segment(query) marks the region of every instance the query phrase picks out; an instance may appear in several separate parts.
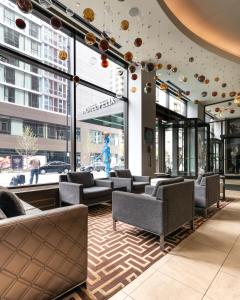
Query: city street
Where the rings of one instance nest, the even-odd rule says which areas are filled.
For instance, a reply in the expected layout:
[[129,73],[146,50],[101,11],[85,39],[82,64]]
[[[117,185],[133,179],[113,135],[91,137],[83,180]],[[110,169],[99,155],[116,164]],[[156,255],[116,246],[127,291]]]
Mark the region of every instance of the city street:
[[[9,186],[11,181],[12,177],[17,175],[24,174],[25,176],[25,185],[29,185],[30,181],[30,171],[28,172],[18,172],[20,173],[12,172],[4,172],[0,173],[0,186]],[[59,181],[59,173],[48,173],[43,175],[39,173],[39,177],[38,184],[51,183],[55,183]],[[103,178],[107,176],[106,175],[104,171],[99,171],[101,172],[94,171],[93,174],[95,179],[99,178]],[[34,185],[35,183],[35,178],[33,183]]]

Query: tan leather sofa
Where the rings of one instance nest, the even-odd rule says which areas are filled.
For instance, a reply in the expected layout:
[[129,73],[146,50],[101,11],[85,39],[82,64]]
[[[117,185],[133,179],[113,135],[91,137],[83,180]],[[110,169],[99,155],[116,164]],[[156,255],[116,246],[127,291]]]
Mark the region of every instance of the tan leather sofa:
[[54,299],[58,296],[86,282],[87,274],[87,220],[88,210],[86,206],[82,205],[77,205],[45,211],[41,211],[23,202],[26,210],[26,215],[7,219],[0,221],[0,299],[17,300],[43,300]]

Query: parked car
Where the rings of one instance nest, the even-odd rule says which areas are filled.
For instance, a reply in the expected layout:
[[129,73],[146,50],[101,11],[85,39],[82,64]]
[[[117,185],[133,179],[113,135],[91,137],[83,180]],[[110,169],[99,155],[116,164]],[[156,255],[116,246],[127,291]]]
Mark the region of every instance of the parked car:
[[39,168],[39,173],[41,174],[57,172],[58,173],[68,173],[70,170],[71,169],[70,164],[64,162],[58,161],[53,161],[44,165]]
[[124,162],[121,162],[121,163],[111,166],[111,170],[114,170],[125,169],[125,167]]
[[87,171],[89,172],[96,171],[100,172],[98,171],[105,171],[105,166],[103,162],[99,161],[100,162],[93,162],[92,164],[85,166],[81,167],[81,171]]

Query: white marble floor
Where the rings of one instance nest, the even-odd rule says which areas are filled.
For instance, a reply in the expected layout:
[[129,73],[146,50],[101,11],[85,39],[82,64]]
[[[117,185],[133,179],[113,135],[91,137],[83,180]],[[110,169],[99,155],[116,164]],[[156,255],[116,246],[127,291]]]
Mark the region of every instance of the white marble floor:
[[179,244],[172,252],[161,259],[152,266],[136,279],[111,298],[110,300],[186,300],[217,300],[221,299],[226,300],[240,300],[240,191],[227,191],[227,195],[237,199],[220,211],[186,239]]

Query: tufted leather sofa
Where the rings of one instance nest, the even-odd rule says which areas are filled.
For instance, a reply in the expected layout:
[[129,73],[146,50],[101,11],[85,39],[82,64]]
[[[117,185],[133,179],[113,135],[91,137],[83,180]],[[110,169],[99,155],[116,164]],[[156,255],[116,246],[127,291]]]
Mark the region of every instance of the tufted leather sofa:
[[86,206],[82,205],[78,205],[55,209],[43,212],[23,202],[27,215],[6,219],[0,221],[0,299],[17,300],[43,300],[53,299],[86,282],[87,274],[87,222],[88,210]]

